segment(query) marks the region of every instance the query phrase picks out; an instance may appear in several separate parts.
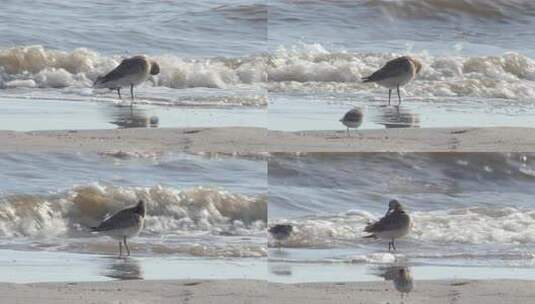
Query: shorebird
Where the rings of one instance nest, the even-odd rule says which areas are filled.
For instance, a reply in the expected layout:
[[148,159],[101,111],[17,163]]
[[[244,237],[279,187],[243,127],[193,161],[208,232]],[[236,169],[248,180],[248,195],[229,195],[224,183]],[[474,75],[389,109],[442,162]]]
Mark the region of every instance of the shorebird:
[[98,76],[94,84],[94,88],[108,88],[112,90],[116,90],[120,99],[122,99],[120,91],[122,87],[130,86],[132,104],[135,99],[133,90],[135,86],[140,84],[147,80],[150,76],[159,74],[160,70],[159,64],[143,55],[140,55],[125,59],[113,70],[104,76]]
[[359,128],[362,123],[363,119],[363,115],[362,110],[358,108],[354,108],[346,113],[340,121],[343,124],[347,127],[347,135],[350,136],[349,128]]
[[128,256],[131,254],[127,243],[127,239],[137,236],[141,231],[143,227],[144,219],[146,212],[144,201],[140,200],[136,206],[121,210],[107,218],[96,227],[91,227],[92,231],[100,232],[115,239],[119,240],[119,256],[122,256],[122,244],[124,243]]
[[278,224],[269,228],[268,232],[272,235],[273,238],[278,241],[279,246],[279,250],[281,247],[281,242],[288,239],[293,230],[293,226],[289,224]]
[[401,238],[408,234],[410,227],[410,217],[403,209],[402,205],[396,200],[391,200],[389,203],[389,207],[385,216],[375,223],[370,223],[365,227],[364,232],[372,233],[364,238],[377,238],[390,240],[389,243],[389,253],[392,247],[394,251],[396,251],[395,242],[394,244],[395,239]]
[[389,61],[380,69],[375,72],[371,75],[363,78],[363,83],[374,82],[381,86],[385,87],[389,89],[389,96],[388,103],[390,106],[391,95],[392,89],[396,88],[399,100],[399,104],[401,104],[400,92],[399,88],[414,79],[420,71],[423,65],[417,60],[408,56],[403,56]]

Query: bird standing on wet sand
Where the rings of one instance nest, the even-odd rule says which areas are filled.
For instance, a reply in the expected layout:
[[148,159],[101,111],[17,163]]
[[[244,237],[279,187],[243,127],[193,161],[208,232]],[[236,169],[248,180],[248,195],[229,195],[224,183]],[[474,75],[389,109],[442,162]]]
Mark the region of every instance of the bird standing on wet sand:
[[380,69],[375,72],[371,75],[363,78],[363,83],[374,82],[381,86],[385,87],[389,89],[389,96],[388,103],[390,106],[391,95],[392,89],[396,88],[399,100],[399,104],[401,104],[400,92],[399,88],[413,80],[420,71],[423,65],[417,60],[408,56],[403,56],[389,61]]
[[122,244],[124,243],[128,256],[131,254],[127,243],[127,239],[137,236],[141,231],[143,227],[146,210],[144,201],[140,200],[136,206],[124,209],[105,219],[99,226],[90,228],[95,232],[100,232],[115,239],[119,240],[119,256],[122,256]]
[[342,119],[339,121],[347,127],[347,135],[350,136],[349,128],[359,128],[362,123],[363,119],[363,115],[362,110],[358,108],[354,108],[346,113]]
[[275,240],[277,240],[279,246],[279,250],[281,247],[281,242],[288,239],[293,230],[293,226],[289,224],[278,224],[269,228],[268,232],[270,233]]
[[121,100],[120,88],[130,86],[131,97],[132,101],[131,106],[135,99],[133,90],[135,86],[140,84],[147,80],[150,76],[159,74],[160,68],[156,62],[147,58],[146,56],[140,55],[125,59],[113,70],[104,76],[98,76],[94,84],[94,88],[108,88],[112,90],[116,90]]
[[395,242],[394,244],[395,239],[401,238],[408,234],[410,229],[410,217],[403,209],[402,205],[396,200],[391,200],[389,203],[389,207],[386,215],[377,222],[369,224],[365,227],[364,232],[372,233],[364,238],[377,238],[390,240],[389,243],[389,253],[392,247],[394,251],[396,251]]

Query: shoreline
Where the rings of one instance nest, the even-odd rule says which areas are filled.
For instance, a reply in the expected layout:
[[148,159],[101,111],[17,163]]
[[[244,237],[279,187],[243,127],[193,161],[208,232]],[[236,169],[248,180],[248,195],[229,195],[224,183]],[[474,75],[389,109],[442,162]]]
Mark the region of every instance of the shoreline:
[[307,131],[295,132],[273,131],[264,128],[242,127],[220,127],[218,128],[137,128],[125,129],[34,131],[24,132],[0,130],[0,141],[6,143],[0,147],[0,152],[175,152],[222,152],[226,153],[301,152],[452,152],[527,152],[535,149],[535,128],[498,127],[490,128],[426,128],[388,129],[353,131],[350,137],[346,136],[345,131]]
[[[256,280],[193,280],[136,280],[101,282],[75,282],[19,284],[11,283],[0,283],[0,290],[6,303],[103,303],[196,303],[200,304],[221,303],[245,304],[250,303],[312,304],[327,303],[404,303],[400,293],[395,289],[390,281],[378,282],[356,282],[285,284]],[[433,302],[439,304],[453,303],[474,304],[480,303],[493,304],[503,303],[516,304],[524,303],[535,296],[534,281],[508,280],[438,280],[434,281],[415,281],[411,293],[405,296],[405,301],[416,304]]]

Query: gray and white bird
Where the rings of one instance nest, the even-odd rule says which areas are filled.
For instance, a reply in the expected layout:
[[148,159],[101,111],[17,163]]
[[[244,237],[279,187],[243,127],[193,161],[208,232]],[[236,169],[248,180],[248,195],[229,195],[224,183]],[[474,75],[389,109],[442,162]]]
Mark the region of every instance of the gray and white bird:
[[397,89],[399,104],[401,104],[400,92],[399,88],[413,80],[420,71],[423,65],[417,60],[409,56],[402,56],[387,62],[384,66],[369,76],[365,77],[362,79],[364,83],[374,82],[381,86],[385,87],[389,89],[389,96],[388,103],[390,106],[391,95],[392,89]]
[[268,232],[272,235],[273,239],[275,239],[278,243],[280,249],[281,246],[281,242],[287,240],[290,236],[293,230],[293,226],[289,224],[277,224],[269,228]]
[[122,87],[126,87],[130,86],[132,104],[135,99],[133,90],[135,86],[140,84],[147,80],[150,76],[159,74],[160,70],[159,64],[143,55],[139,55],[133,57],[124,59],[117,67],[104,76],[99,76],[94,83],[94,88],[108,88],[112,90],[116,90],[120,99],[121,99],[121,95],[120,91]]
[[365,227],[364,232],[372,233],[364,238],[370,238],[389,239],[389,253],[392,247],[394,251],[396,251],[395,240],[405,236],[409,233],[411,222],[410,217],[404,210],[401,204],[396,200],[391,200],[389,203],[389,207],[385,216],[375,223],[370,223]]
[[353,108],[344,115],[342,119],[338,120],[347,127],[347,135],[350,136],[349,128],[359,128],[363,121],[363,114],[361,109],[359,108]]
[[121,210],[105,219],[96,227],[91,228],[92,231],[101,233],[115,239],[119,240],[119,256],[122,256],[122,244],[124,243],[128,256],[130,255],[130,250],[127,244],[127,239],[137,236],[143,228],[144,218],[146,214],[145,202],[141,199],[136,206]]

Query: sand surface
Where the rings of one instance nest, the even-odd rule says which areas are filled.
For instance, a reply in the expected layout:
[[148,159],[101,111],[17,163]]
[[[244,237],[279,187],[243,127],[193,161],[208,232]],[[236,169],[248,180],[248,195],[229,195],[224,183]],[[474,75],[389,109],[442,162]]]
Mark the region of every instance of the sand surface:
[[399,293],[392,286],[391,282],[312,283],[296,284],[282,284],[251,280],[231,280],[209,281],[202,280],[150,281],[134,280],[128,281],[74,283],[49,283],[23,284],[1,283],[2,303],[149,303],[179,303],[254,304],[258,303],[299,304],[333,303],[368,304],[380,303],[447,304],[459,303],[468,304],[496,304],[500,303],[517,304],[531,303],[535,298],[535,281],[507,280],[467,281],[460,280],[452,281],[416,281],[412,292],[402,300]]
[[504,303],[513,304],[519,304],[532,303],[535,298],[535,281],[507,280],[467,281],[460,280],[456,281],[415,281],[413,291],[402,299],[400,293],[396,291],[390,281],[378,282],[325,283],[297,284],[292,285],[270,284],[269,293],[274,294],[277,299],[276,303],[284,304],[297,303],[315,304],[320,303],[383,304],[389,303],[434,304],[500,304]]
[[183,303],[192,304],[199,303],[206,304],[210,303],[219,304],[229,303],[238,304],[266,303],[266,281],[242,280],[202,281],[204,280],[155,281],[131,280],[130,281],[96,282],[72,283],[50,283],[20,284],[4,283],[0,284],[1,303],[39,303],[43,304],[82,303],[123,303],[127,304],[148,303],[152,304],[163,303]]
[[349,137],[342,131],[310,131],[296,132],[268,131],[262,128],[232,127],[220,128],[195,128],[181,129],[177,128],[94,130],[36,131],[28,132],[0,131],[0,152],[31,151],[69,151],[73,152],[134,151],[160,152],[168,151],[205,152],[240,152],[244,153],[267,152],[384,152],[388,151],[403,152],[447,152],[451,151],[464,152],[526,152],[535,150],[535,128],[454,128],[420,129],[416,128],[400,129],[368,130],[355,132]]

